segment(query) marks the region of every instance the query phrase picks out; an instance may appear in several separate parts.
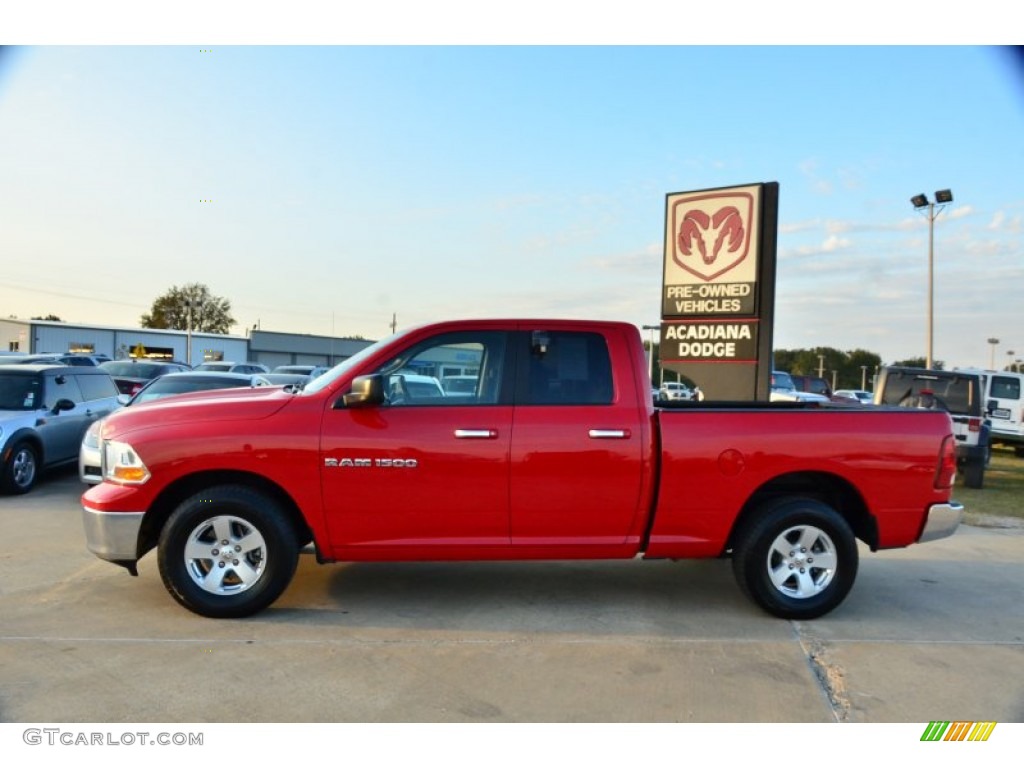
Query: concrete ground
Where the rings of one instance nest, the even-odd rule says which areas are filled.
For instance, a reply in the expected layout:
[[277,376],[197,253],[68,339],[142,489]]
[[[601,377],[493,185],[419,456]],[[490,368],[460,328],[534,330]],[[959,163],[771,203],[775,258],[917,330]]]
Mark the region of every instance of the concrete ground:
[[295,723],[645,723],[927,723],[935,720],[1024,721],[1024,530],[964,526],[952,538],[887,553],[863,552],[857,583],[844,605],[814,622],[785,622],[762,613],[740,594],[727,561],[377,564],[319,565],[304,555],[291,587],[273,607],[249,620],[217,621],[197,617],[177,605],[163,589],[152,553],[142,560],[138,579],[90,554],[85,547],[78,501],[82,489],[73,470],[51,474],[29,496],[0,498],[0,722],[211,723],[256,722]]

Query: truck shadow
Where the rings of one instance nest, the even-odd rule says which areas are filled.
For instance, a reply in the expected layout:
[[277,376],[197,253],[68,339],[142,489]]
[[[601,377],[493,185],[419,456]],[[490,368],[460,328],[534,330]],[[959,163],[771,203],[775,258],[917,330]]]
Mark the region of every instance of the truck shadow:
[[716,560],[679,562],[589,561],[375,563],[353,563],[322,566],[304,557],[291,587],[259,620],[365,628],[524,633],[557,633],[689,636],[705,631],[715,636],[746,631],[752,617],[765,617],[778,633],[785,623],[773,621],[747,601],[735,583],[729,562]]

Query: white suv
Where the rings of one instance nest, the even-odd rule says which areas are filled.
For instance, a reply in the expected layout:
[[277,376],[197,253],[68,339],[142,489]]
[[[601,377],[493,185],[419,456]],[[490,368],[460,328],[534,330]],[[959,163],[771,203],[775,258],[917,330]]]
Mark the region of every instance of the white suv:
[[1010,371],[999,371],[972,369],[955,369],[972,372],[980,376],[984,395],[984,407],[985,413],[991,421],[991,443],[1011,446],[1017,456],[1024,457],[1024,374]]
[[770,401],[775,402],[830,402],[830,398],[820,394],[798,390],[789,373],[777,371],[773,371],[771,375],[771,382]]
[[694,393],[687,385],[681,382],[663,382],[659,392],[659,399],[663,401],[684,400],[692,400]]

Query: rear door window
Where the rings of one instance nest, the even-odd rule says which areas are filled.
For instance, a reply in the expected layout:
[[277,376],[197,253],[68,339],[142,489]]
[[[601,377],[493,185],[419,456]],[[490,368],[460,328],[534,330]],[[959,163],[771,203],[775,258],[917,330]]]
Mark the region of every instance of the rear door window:
[[990,393],[990,397],[1001,399],[1020,400],[1020,381],[1018,378],[995,375],[992,378]]
[[587,332],[533,331],[530,340],[530,352],[525,366],[526,374],[520,385],[520,395],[517,399],[517,405],[607,405],[613,402],[613,383],[611,362],[606,341],[602,334]]

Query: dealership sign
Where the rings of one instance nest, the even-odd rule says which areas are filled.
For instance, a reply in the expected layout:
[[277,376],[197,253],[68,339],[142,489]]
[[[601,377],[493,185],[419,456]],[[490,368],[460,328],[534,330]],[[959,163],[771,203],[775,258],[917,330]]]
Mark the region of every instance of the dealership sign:
[[666,201],[666,215],[660,360],[663,369],[674,371],[696,383],[708,399],[725,400],[768,399],[770,388],[771,344],[773,318],[778,197],[778,184],[773,182],[748,186],[669,194]]

